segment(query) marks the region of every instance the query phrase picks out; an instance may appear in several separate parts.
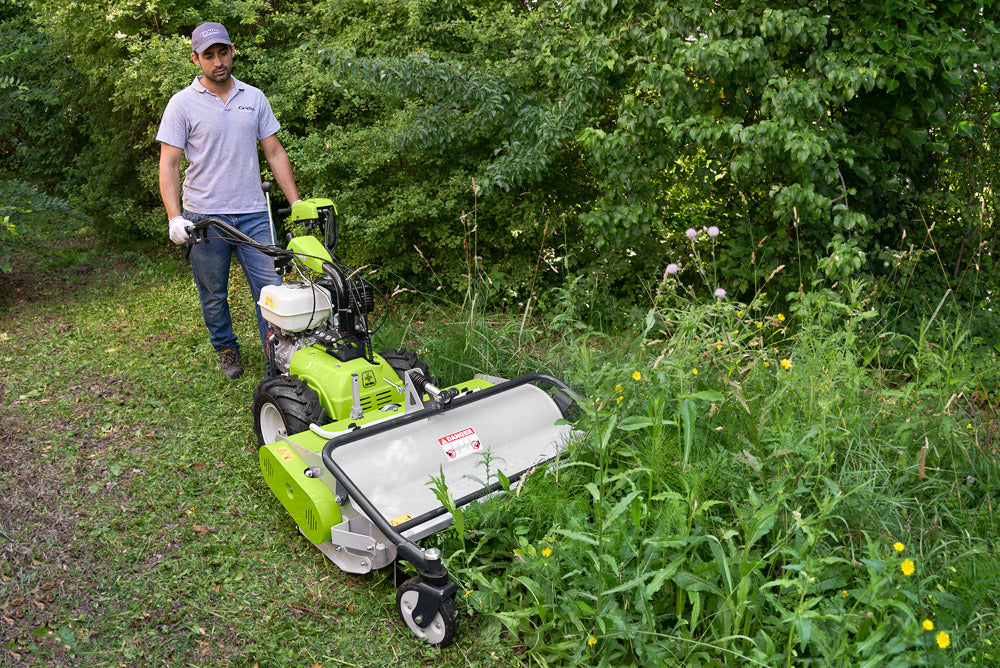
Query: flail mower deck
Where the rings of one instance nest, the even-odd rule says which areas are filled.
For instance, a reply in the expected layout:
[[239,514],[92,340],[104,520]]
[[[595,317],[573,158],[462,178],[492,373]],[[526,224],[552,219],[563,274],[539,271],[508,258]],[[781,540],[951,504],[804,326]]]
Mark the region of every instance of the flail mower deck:
[[[287,249],[258,243],[216,218],[197,225],[193,243],[212,232],[234,243],[249,245],[276,258],[276,269],[287,277],[283,285],[264,287],[258,304],[272,328],[268,343],[268,375],[254,391],[253,410],[262,473],[268,485],[303,534],[341,570],[361,574],[405,560],[419,574],[397,587],[398,612],[411,631],[432,644],[445,646],[453,640],[458,624],[454,598],[457,589],[435,548],[424,549],[415,542],[449,526],[453,517],[435,493],[435,486],[445,487],[459,508],[502,489],[500,480],[514,481],[557,456],[575,434],[566,418],[577,396],[560,379],[536,373],[509,380],[480,375],[442,390],[433,383],[426,365],[406,350],[373,351],[367,317],[374,307],[374,287],[335,258],[338,213],[330,200],[313,199],[298,202],[291,210],[291,223],[305,227],[305,233],[291,238]],[[322,241],[310,232],[322,230]],[[287,280],[296,271],[300,280]]]

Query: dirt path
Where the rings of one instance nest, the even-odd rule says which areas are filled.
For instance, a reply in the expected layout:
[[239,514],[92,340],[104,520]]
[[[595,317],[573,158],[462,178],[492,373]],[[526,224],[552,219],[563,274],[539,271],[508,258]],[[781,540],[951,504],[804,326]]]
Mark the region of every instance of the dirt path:
[[[31,656],[39,650],[56,662],[74,663],[66,652],[87,633],[85,628],[73,628],[66,620],[94,618],[93,581],[106,569],[103,561],[77,533],[89,509],[78,490],[93,489],[108,501],[116,491],[104,485],[106,467],[101,466],[98,455],[112,447],[112,435],[95,439],[79,427],[100,418],[107,406],[124,402],[128,391],[120,379],[99,376],[79,377],[74,384],[50,388],[44,393],[19,387],[6,371],[0,375],[0,536],[4,540],[0,553],[0,656],[14,665],[36,665]],[[25,354],[26,342],[39,337],[58,337],[74,328],[72,322],[58,317],[60,303],[110,280],[128,269],[123,262],[107,273],[85,262],[65,272],[50,254],[35,256],[21,255],[11,274],[0,276],[0,360],[8,370],[17,356]],[[88,256],[92,251],[92,241],[74,238],[50,246],[48,250],[58,256]],[[45,407],[65,397],[72,397],[76,407],[70,419],[51,415]],[[48,367],[60,364],[59,349],[31,363]],[[76,456],[64,459],[59,452],[70,448]]]

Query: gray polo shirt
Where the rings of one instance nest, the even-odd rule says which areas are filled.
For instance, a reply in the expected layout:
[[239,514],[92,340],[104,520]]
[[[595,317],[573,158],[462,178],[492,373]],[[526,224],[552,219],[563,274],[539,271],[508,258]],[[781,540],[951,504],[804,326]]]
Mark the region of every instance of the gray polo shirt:
[[206,89],[197,76],[191,85],[175,94],[168,103],[162,117],[156,140],[183,149],[190,164],[184,172],[183,189],[183,205],[186,210],[202,214],[236,214],[266,211],[266,200],[262,192],[257,142],[276,133],[280,127],[264,94],[258,89],[233,78],[234,88],[227,102]]

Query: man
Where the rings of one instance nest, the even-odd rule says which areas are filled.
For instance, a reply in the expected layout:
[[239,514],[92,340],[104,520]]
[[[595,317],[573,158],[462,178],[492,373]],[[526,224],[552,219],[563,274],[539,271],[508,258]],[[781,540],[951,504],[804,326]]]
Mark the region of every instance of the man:
[[[258,141],[276,182],[289,202],[294,203],[299,199],[288,155],[275,134],[280,127],[263,92],[232,77],[234,47],[225,26],[210,21],[193,30],[191,61],[202,71],[188,87],[175,94],[165,108],[156,138],[160,142],[159,185],[168,220],[169,237],[176,244],[186,243],[192,225],[208,217],[218,217],[262,243],[271,243],[271,229],[262,187],[257,149]],[[233,329],[228,300],[228,280],[232,253],[236,254],[256,303],[264,285],[281,283],[274,270],[273,259],[245,246],[234,246],[209,234],[210,239],[191,247],[190,261],[211,343],[219,355],[221,371],[231,378],[238,378],[242,372],[239,343]],[[266,347],[267,324],[257,306],[256,313],[261,343]],[[190,163],[184,174],[182,202],[179,170],[183,153]]]

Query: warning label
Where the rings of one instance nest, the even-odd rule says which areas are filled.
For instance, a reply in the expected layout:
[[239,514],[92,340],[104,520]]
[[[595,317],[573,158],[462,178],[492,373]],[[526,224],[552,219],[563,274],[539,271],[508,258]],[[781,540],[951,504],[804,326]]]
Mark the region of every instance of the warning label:
[[474,428],[467,428],[438,439],[439,442],[449,460],[453,460],[458,459],[473,453],[481,451],[482,447]]
[[286,446],[282,445],[275,448],[275,452],[283,461],[288,462],[292,462],[299,458]]

